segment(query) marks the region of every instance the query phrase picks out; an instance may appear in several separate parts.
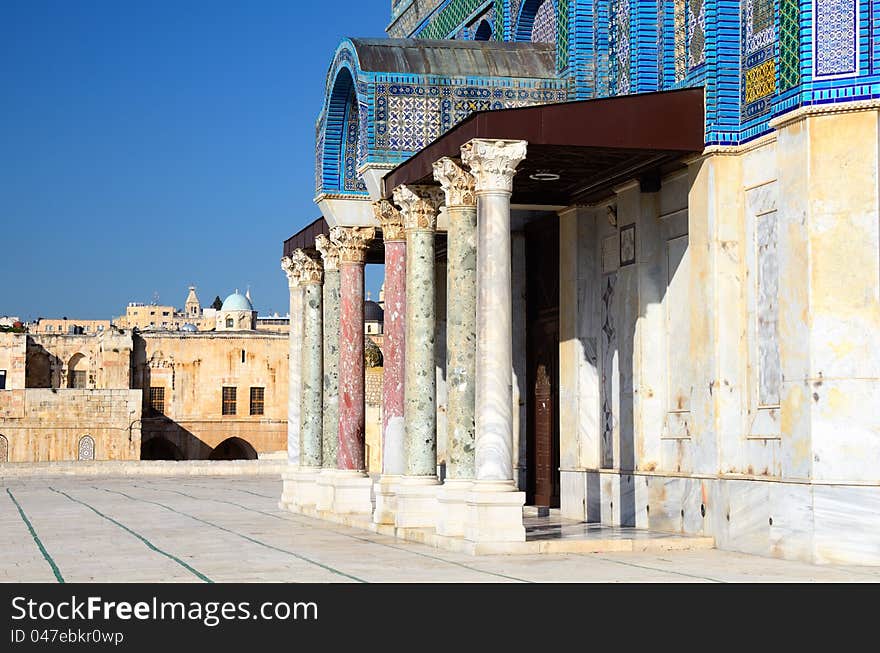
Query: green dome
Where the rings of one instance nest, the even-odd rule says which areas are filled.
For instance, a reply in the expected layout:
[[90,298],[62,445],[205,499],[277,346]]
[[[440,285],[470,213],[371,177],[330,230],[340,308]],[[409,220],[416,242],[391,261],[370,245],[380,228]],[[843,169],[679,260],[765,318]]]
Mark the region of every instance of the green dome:
[[253,311],[253,307],[250,301],[243,295],[242,295],[238,291],[228,296],[223,302],[221,310],[224,311]]

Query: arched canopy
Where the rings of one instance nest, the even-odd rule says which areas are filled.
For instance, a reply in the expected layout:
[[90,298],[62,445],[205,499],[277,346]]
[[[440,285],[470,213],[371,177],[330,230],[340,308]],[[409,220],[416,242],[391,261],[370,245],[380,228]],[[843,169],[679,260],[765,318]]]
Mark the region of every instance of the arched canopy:
[[371,224],[373,219],[368,203],[359,200],[378,199],[378,182],[384,173],[432,141],[474,111],[487,110],[567,100],[566,81],[555,77],[555,48],[550,44],[414,39],[345,39],[337,48],[326,79],[323,106],[316,125],[316,200],[330,225]]

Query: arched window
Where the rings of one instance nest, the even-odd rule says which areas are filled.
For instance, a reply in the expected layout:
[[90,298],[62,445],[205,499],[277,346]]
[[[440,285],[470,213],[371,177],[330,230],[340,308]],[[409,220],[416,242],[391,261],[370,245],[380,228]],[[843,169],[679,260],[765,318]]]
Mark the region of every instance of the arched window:
[[77,353],[68,361],[68,380],[67,387],[83,389],[87,387],[87,375],[88,361],[83,354]]
[[226,327],[229,328],[233,328],[234,326],[234,319],[231,317],[227,317],[226,320]]
[[525,0],[522,5],[519,14],[516,18],[516,26],[514,32],[514,40],[538,43],[556,43],[556,8],[553,0]]
[[487,41],[491,39],[492,35],[492,27],[490,23],[486,20],[482,20],[479,25],[475,33],[474,40],[477,41]]
[[0,434],[0,463],[8,462],[8,441],[6,437]]
[[78,460],[82,461],[93,460],[95,459],[95,443],[92,437],[87,434],[80,439],[78,447]]

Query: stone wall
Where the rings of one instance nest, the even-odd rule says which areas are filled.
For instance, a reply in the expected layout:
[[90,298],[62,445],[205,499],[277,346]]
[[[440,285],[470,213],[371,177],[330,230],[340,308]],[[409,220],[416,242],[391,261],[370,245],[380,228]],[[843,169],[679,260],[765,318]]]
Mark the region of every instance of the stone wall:
[[382,443],[381,439],[383,367],[366,367],[365,372],[365,433],[367,472],[372,473],[382,473]]
[[[143,388],[144,442],[156,437],[163,437],[173,444],[185,459],[205,459],[223,441],[234,437],[246,441],[258,453],[286,450],[287,429],[288,337],[284,334],[253,332],[228,332],[224,333],[143,333],[136,337],[133,359],[133,387]],[[223,387],[236,388],[236,411],[234,415],[223,415]],[[250,388],[263,388],[263,415],[250,415]],[[164,399],[161,413],[150,407],[150,387],[162,388]]]
[[[94,460],[135,460],[139,458],[140,440],[141,391],[122,389],[109,390],[67,389],[20,389],[0,392],[0,433],[6,440],[7,462],[72,461],[92,456]],[[83,441],[84,436],[92,439],[93,448]],[[81,453],[81,444],[85,447]]]
[[560,397],[562,510],[567,517],[712,536],[720,548],[810,561],[880,564],[880,417],[874,408],[880,404],[880,248],[878,232],[878,111],[820,112],[789,118],[777,125],[777,133],[743,148],[718,148],[691,162],[688,171],[663,180],[660,192],[642,192],[637,182],[619,187],[608,202],[616,208],[616,225],[610,224],[607,204],[561,214]]
[[26,334],[0,333],[0,370],[6,371],[5,384],[5,389],[20,389],[25,387],[26,377],[26,346],[27,338]]

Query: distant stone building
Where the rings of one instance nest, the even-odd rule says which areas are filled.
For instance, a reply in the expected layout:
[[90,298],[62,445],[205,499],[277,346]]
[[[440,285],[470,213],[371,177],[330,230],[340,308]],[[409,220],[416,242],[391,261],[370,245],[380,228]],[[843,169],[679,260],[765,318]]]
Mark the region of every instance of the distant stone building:
[[228,329],[220,333],[189,330],[132,332],[111,328],[92,334],[0,334],[0,462],[27,462],[89,459],[102,460],[250,458],[285,449],[287,424],[288,341],[284,334],[256,331],[251,322],[245,330]]
[[36,334],[92,334],[102,332],[109,329],[111,324],[110,320],[101,320],[81,319],[62,317],[64,318],[39,318],[32,323],[28,324],[28,332]]

